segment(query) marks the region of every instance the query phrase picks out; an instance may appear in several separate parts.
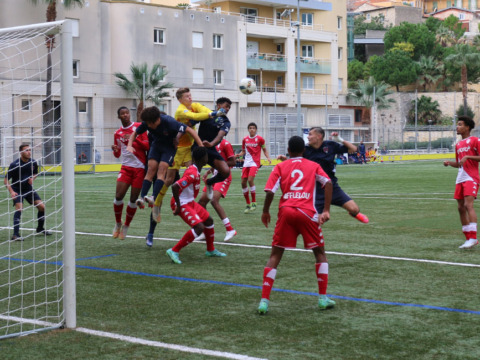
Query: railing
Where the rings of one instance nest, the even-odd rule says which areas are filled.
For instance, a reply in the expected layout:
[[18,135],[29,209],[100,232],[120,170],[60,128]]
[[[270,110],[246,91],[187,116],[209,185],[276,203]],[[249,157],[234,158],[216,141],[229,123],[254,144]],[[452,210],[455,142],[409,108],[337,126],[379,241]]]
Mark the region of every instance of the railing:
[[[296,26],[297,21],[293,19],[289,20],[278,19],[270,18],[248,15],[245,14],[226,11],[222,11],[218,12],[212,9],[200,8],[193,8],[192,10],[198,11],[200,12],[215,13],[224,15],[237,16],[241,17],[245,22],[258,24],[263,25],[279,26],[281,27],[288,28]],[[308,30],[323,31],[323,24],[313,24],[309,25],[301,23],[301,30]]]
[[[280,54],[258,53],[247,53],[247,69],[251,69],[271,71],[287,71],[287,59],[285,55]],[[304,57],[300,57],[300,72],[304,73],[331,74],[331,64],[330,60],[324,59],[319,59]],[[297,59],[295,56],[295,62]]]

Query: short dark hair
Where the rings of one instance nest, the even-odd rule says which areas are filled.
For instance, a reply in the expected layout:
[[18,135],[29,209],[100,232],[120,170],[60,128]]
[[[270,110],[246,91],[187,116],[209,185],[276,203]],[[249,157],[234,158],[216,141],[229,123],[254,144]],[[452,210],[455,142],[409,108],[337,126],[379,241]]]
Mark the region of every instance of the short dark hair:
[[325,139],[325,132],[323,128],[321,127],[313,127],[309,130],[312,131],[312,130],[319,134],[321,134]]
[[126,106],[122,106],[118,108],[117,112],[117,116],[120,116],[120,112],[125,109],[129,111],[129,110]]
[[216,100],[216,104],[219,105],[226,103],[228,103],[230,106],[232,103],[232,102],[229,98],[225,97],[221,97]]
[[295,135],[290,138],[288,142],[288,150],[293,154],[300,154],[304,152],[305,147],[305,143],[302,137],[298,136]]
[[26,147],[28,147],[31,145],[28,143],[23,143],[19,146],[19,150],[20,152],[24,150],[23,149]]
[[160,119],[160,110],[155,106],[144,108],[141,114],[141,120],[148,124],[153,124],[159,117]]
[[176,93],[176,96],[177,100],[181,100],[179,99],[184,95],[182,94],[186,93],[190,92],[190,89],[187,87],[182,87],[184,88],[179,88]]
[[200,160],[206,155],[207,155],[207,151],[206,147],[202,147],[198,146],[199,147],[195,147],[192,152],[192,157],[195,161],[199,161]]
[[253,126],[257,129],[258,129],[256,123],[252,122],[248,124],[247,129],[251,126]]
[[458,121],[463,121],[466,126],[468,126],[472,131],[475,127],[475,123],[474,121],[471,117],[464,115],[458,117]]

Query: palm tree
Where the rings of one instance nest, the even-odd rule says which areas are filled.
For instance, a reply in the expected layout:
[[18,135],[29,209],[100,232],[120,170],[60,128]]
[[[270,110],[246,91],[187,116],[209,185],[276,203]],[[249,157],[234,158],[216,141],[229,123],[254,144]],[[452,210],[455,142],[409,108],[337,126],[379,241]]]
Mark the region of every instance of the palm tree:
[[439,44],[443,47],[448,47],[453,45],[457,42],[456,41],[455,35],[453,31],[442,25],[438,28],[438,29],[436,33],[436,39]]
[[477,49],[472,46],[465,44],[456,44],[455,47],[455,53],[448,56],[444,61],[449,62],[461,69],[461,80],[463,100],[464,110],[464,115],[468,115],[466,113],[468,105],[467,104],[467,94],[468,76],[467,67],[476,65],[480,60],[480,53]]
[[394,93],[391,89],[389,91],[390,85],[382,81],[382,82],[377,83],[371,75],[368,80],[359,80],[357,87],[353,89],[349,89],[348,98],[353,100],[359,105],[364,106],[368,111],[372,108],[374,104],[374,91],[375,93],[375,105],[377,109],[386,109],[390,107],[390,104],[395,102],[395,100],[391,98],[387,99],[387,95]]
[[[137,108],[137,122],[140,118],[140,114],[143,109],[145,101],[152,101],[155,105],[159,105],[162,99],[170,94],[165,90],[173,87],[173,83],[162,83],[163,80],[167,73],[167,72],[161,64],[157,63],[152,66],[151,70],[148,69],[148,65],[145,63],[138,65],[132,63],[130,67],[132,75],[132,82],[124,74],[117,72],[113,74],[117,79],[116,84],[123,88],[129,95],[134,95],[139,101]],[[143,80],[145,74],[145,95],[143,92]]]
[[[45,106],[43,110],[44,115],[43,122],[43,131],[45,136],[50,136],[57,135],[55,129],[55,122],[52,95],[52,52],[55,45],[55,40],[54,35],[47,35],[45,41],[47,52],[46,90]],[[47,5],[46,16],[47,22],[51,22],[56,21],[57,13],[56,8],[57,0],[30,0],[33,5],[37,5],[41,3]],[[66,10],[76,7],[83,7],[85,0],[63,0],[62,3]],[[53,154],[52,148],[55,146],[49,141],[46,144],[46,154]],[[45,160],[46,163],[54,163],[56,162],[53,156],[48,156]]]
[[422,55],[417,63],[419,70],[419,83],[421,87],[422,85],[425,93],[427,86],[434,85],[437,81],[441,79],[442,75],[441,73],[443,65],[436,61],[433,56],[426,56]]

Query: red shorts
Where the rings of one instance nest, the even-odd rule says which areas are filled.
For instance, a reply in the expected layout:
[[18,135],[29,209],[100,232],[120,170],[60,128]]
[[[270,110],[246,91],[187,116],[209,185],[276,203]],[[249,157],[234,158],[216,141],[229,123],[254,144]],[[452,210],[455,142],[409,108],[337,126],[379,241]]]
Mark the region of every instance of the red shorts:
[[145,168],[135,168],[127,166],[122,165],[119,173],[117,179],[117,181],[126,183],[130,185],[134,188],[142,188],[143,181],[145,176]]
[[324,246],[324,240],[321,227],[318,222],[308,216],[303,212],[296,208],[288,207],[282,207],[279,211],[277,221],[274,232],[272,246],[276,246],[282,248],[296,248],[298,235],[302,235],[305,249],[310,249],[322,246]]
[[[231,174],[228,178],[221,182],[215,183],[213,186],[213,190],[216,191],[220,192],[222,197],[225,198],[228,191],[231,183],[232,182],[232,178]],[[206,185],[203,189],[203,192],[206,192]]]
[[467,196],[473,196],[476,200],[478,189],[478,185],[476,182],[472,181],[464,181],[466,182],[456,184],[454,196],[454,199],[463,199]]
[[[193,228],[194,226],[207,220],[210,216],[209,212],[195,201],[190,202],[181,206],[181,211],[179,215],[183,220],[188,225]],[[175,210],[176,204],[175,200],[172,196],[171,205],[172,210]]]
[[242,173],[241,178],[255,177],[258,171],[258,167],[243,167],[242,169]]

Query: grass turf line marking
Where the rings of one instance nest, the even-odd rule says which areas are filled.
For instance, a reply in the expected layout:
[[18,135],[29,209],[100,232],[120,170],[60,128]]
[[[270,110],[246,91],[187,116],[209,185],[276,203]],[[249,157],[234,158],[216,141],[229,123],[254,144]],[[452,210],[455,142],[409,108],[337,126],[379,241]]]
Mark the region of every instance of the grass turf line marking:
[[[109,272],[140,276],[145,276],[165,279],[207,284],[229,286],[233,286],[243,288],[262,290],[262,286],[219,281],[213,280],[197,279],[182,277],[167,275],[155,274],[140,272],[125,270],[120,270],[88,266],[77,265],[76,267],[91,270],[104,271]],[[370,299],[350,297],[338,295],[327,294],[329,297],[337,299],[369,303],[393,306],[410,307],[450,312],[465,313],[480,315],[480,311],[453,308],[429,305],[410,303],[406,303],[386,301]],[[272,288],[272,291],[279,292],[301,295],[305,295],[318,297],[318,293],[308,292],[288,289]]]
[[[467,267],[480,268],[480,264],[462,263],[451,262],[436,260],[420,259],[400,257],[394,257],[388,256],[367,254],[347,253],[328,251],[325,253],[334,255],[343,256],[360,257],[381,259],[388,260],[405,261],[436,264],[455,266]],[[264,249],[270,250],[272,245],[256,245],[233,243],[215,242],[216,245],[240,247]],[[94,236],[111,237],[111,234],[88,233],[84,232],[76,232],[76,234],[81,235]],[[154,237],[154,240],[178,242],[178,239],[158,237]],[[311,252],[311,250],[302,249],[298,248],[299,249],[287,249],[287,251],[306,252]],[[134,236],[128,235],[128,237],[136,239],[146,239],[142,236]],[[204,244],[206,242],[200,241],[195,241],[192,243],[196,244],[200,243]]]
[[244,355],[220,351],[211,350],[196,348],[173,344],[171,344],[155,341],[147,340],[139,338],[100,331],[87,329],[83,328],[77,328],[76,331],[87,334],[99,336],[132,343],[137,344],[185,352],[189,353],[193,353],[212,356],[230,359],[243,360],[267,360],[265,359],[257,358]]
[[[154,341],[107,332],[78,327],[79,328],[72,329],[81,333],[118,340],[131,343],[174,350],[185,352],[212,356],[230,359],[241,360],[267,360],[267,359],[251,357],[250,356],[226,352],[189,347],[185,346]],[[60,326],[62,325],[49,322],[38,320],[9,316],[0,315],[0,319],[10,321],[28,324],[46,326]]]

